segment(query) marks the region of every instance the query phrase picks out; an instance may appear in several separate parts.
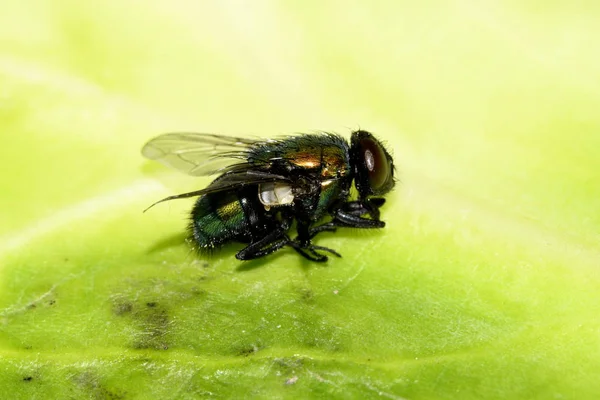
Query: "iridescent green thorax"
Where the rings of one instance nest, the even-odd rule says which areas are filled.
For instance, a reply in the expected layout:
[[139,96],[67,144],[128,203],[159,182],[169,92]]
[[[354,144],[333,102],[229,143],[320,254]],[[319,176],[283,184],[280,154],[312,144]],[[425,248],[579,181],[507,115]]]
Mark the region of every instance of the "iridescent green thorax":
[[334,134],[309,134],[300,136],[293,136],[280,141],[274,141],[262,143],[251,149],[248,155],[248,161],[252,164],[272,166],[274,164],[313,173],[317,172],[322,180],[345,177],[350,174],[349,149],[347,141],[341,136]]

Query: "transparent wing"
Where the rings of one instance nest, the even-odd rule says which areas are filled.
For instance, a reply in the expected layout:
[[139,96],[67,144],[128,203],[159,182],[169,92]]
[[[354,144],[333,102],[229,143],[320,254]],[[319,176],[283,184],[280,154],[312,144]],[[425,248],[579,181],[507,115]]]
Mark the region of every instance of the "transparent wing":
[[266,172],[257,171],[250,169],[245,169],[240,166],[235,172],[231,172],[221,176],[210,184],[207,188],[201,190],[170,196],[156,202],[147,208],[144,212],[156,205],[163,202],[171,200],[193,197],[240,188],[244,186],[253,185],[270,182],[284,182],[290,184],[292,183],[290,179],[280,175],[271,174]]
[[232,159],[246,159],[248,149],[261,141],[249,139],[203,133],[167,133],[154,138],[147,142],[142,149],[142,155],[149,159],[158,161],[168,166],[193,176],[203,176],[215,174],[232,164]]

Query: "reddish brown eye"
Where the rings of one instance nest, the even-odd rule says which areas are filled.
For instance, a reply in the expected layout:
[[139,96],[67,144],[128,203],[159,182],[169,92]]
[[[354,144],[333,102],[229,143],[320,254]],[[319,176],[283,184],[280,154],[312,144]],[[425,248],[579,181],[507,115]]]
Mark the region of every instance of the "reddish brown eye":
[[381,195],[390,191],[394,187],[393,172],[393,160],[381,143],[367,131],[357,131],[353,133],[351,143],[351,158],[354,165],[355,173],[355,185],[360,194],[363,198],[374,195]]
[[373,191],[377,191],[385,185],[389,178],[390,171],[388,158],[381,146],[381,145],[370,138],[361,141],[361,146],[364,152],[364,159],[365,165],[368,171],[370,185]]

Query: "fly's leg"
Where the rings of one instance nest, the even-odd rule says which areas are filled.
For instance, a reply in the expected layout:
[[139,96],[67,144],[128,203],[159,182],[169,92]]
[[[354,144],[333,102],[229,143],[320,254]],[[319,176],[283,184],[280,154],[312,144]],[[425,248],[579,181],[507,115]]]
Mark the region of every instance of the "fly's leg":
[[255,210],[246,203],[244,208],[245,212],[248,217],[250,225],[249,229],[251,238],[258,238],[260,239],[250,241],[250,243],[236,254],[236,258],[240,260],[250,260],[262,257],[273,253],[288,244],[291,240],[287,234],[293,220],[289,215],[283,215],[281,220],[273,220],[267,225],[261,225],[260,219],[255,214]]
[[339,253],[332,249],[325,247],[321,246],[313,245],[312,244],[307,247],[302,247],[298,242],[294,241],[290,241],[288,244],[292,247],[301,255],[305,258],[311,261],[318,262],[326,262],[328,259],[328,257],[317,252],[316,250],[326,251],[338,257],[342,257]]
[[328,257],[317,252],[316,250],[325,251],[338,257],[342,257],[339,253],[332,249],[325,247],[312,244],[311,239],[312,237],[307,223],[298,222],[297,228],[298,232],[298,236],[294,241],[290,241],[289,245],[295,249],[298,253],[307,259],[316,262],[327,262]]
[[385,198],[371,198],[368,199],[343,203],[340,208],[343,212],[357,216],[362,216],[366,214],[369,214],[373,220],[379,220],[380,216],[379,208],[381,208],[385,202]]
[[262,248],[254,245],[258,243],[251,244],[237,253],[236,258],[240,260],[250,260],[262,257],[271,254],[280,249],[286,245],[289,244],[290,240],[289,238],[284,238],[269,244],[268,247]]
[[310,238],[313,239],[318,233],[323,232],[333,232],[337,231],[337,226],[333,223],[335,222],[331,221],[315,227],[314,227],[309,230]]
[[[335,232],[338,227],[349,227],[367,229],[375,229],[384,227],[385,223],[379,220],[379,208],[385,203],[385,199],[381,198],[368,199],[368,202],[358,201],[347,202],[342,205],[332,213],[333,219],[330,221],[312,228],[309,230],[310,238],[314,238],[319,232]],[[366,214],[371,215],[372,219],[361,217]]]
[[290,238],[285,233],[286,230],[280,227],[263,238],[249,244],[248,246],[241,250],[236,254],[236,258],[240,260],[250,260],[262,257],[272,253],[280,249],[291,242]]
[[333,220],[329,223],[333,223],[336,227],[349,227],[367,229],[373,229],[382,228],[385,226],[385,222],[379,220],[363,218],[357,215],[350,213],[348,213],[342,210],[338,210],[333,213]]
[[292,241],[286,233],[288,230],[292,222],[290,218],[284,217],[272,231],[260,239],[250,243],[248,246],[241,250],[236,254],[236,258],[240,260],[249,260],[259,258],[270,254],[280,249]]

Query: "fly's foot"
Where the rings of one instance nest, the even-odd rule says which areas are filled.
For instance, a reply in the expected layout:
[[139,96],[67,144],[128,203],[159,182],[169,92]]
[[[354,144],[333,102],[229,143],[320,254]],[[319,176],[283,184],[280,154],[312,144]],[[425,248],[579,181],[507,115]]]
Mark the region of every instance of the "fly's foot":
[[338,257],[342,257],[339,253],[332,249],[325,247],[311,244],[303,245],[296,240],[294,241],[290,241],[289,244],[291,246],[301,255],[307,259],[311,261],[318,262],[326,262],[328,259],[328,257],[316,251],[318,250],[330,253]]
[[309,235],[310,239],[313,239],[318,233],[323,232],[336,232],[337,228],[337,227],[333,221],[331,221],[315,227],[314,227],[309,230]]

